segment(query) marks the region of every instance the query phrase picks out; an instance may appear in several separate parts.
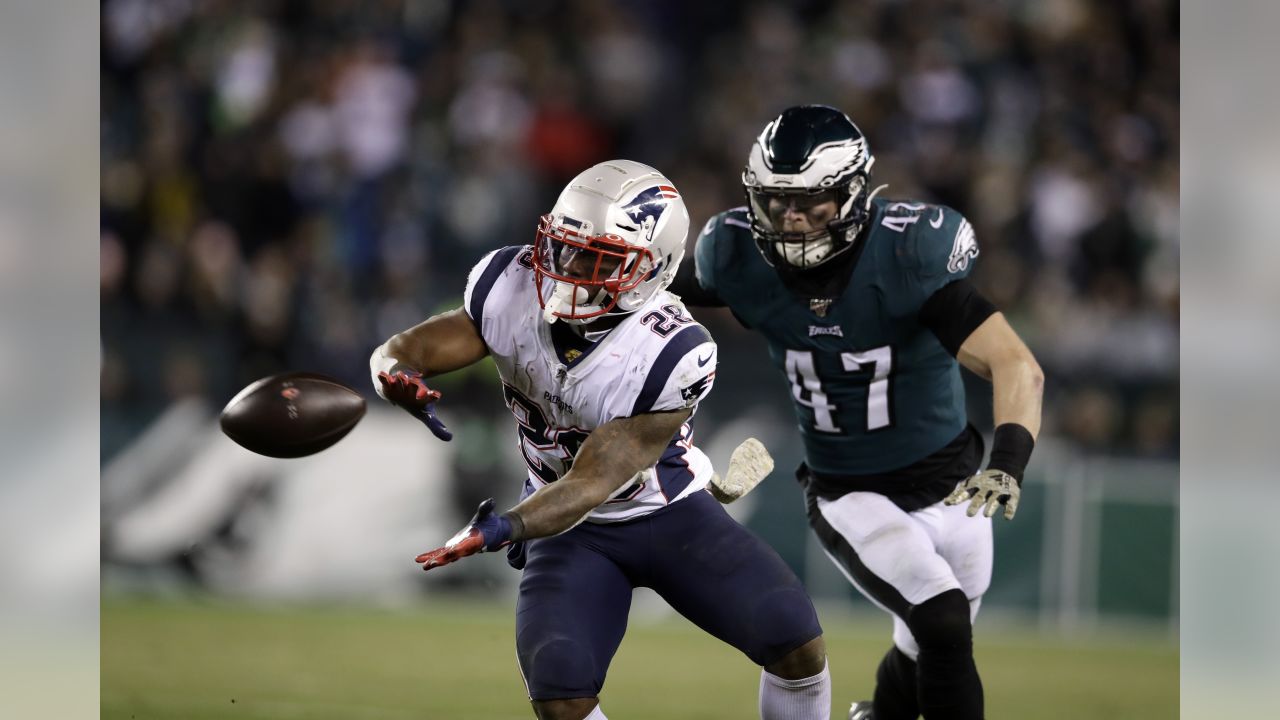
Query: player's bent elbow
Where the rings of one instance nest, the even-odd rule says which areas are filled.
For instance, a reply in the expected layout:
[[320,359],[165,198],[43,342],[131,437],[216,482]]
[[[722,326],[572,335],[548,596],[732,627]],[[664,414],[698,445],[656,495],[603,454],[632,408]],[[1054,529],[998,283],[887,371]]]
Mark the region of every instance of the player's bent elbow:
[[998,360],[991,363],[991,379],[995,382],[1011,383],[1021,387],[1029,388],[1038,395],[1042,393],[1044,382],[1044,372],[1032,354],[1024,348],[1020,351],[1004,353]]
[[1028,380],[1031,387],[1038,396],[1043,393],[1045,377],[1042,368],[1029,351],[1025,351],[1020,359],[1021,372]]

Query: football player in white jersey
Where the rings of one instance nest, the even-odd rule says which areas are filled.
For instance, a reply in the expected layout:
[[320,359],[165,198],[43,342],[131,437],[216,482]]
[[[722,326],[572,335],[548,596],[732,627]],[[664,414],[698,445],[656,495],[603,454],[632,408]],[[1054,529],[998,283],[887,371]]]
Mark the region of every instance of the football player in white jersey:
[[516,636],[519,664],[535,712],[541,720],[604,719],[598,697],[610,662],[624,634],[633,588],[649,587],[699,627],[737,648],[762,668],[759,707],[763,720],[809,720],[830,717],[830,681],[823,638],[812,604],[798,579],[769,546],[730,518],[707,490],[713,472],[707,457],[692,444],[691,417],[713,384],[717,346],[667,288],[682,258],[690,218],[672,181],[641,163],[619,160],[598,164],[573,179],[538,225],[533,246],[504,247],[485,256],[468,277],[463,307],[432,318],[391,338],[374,352],[370,365],[378,393],[418,417],[441,439],[452,437],[433,412],[439,396],[423,380],[493,357],[517,426],[519,448],[529,466],[520,503],[500,514],[485,500],[473,520],[442,547],[417,556],[426,571],[479,552],[507,549],[510,563],[524,570],[519,590]]

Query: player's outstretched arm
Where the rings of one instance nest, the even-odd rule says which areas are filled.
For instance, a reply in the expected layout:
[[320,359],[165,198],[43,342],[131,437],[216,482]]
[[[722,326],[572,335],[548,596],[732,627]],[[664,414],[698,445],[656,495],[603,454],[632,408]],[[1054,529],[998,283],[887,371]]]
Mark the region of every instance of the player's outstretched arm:
[[453,436],[435,415],[434,404],[442,395],[426,386],[424,378],[452,371],[473,364],[487,355],[488,350],[476,326],[461,307],[435,316],[394,336],[374,351],[370,359],[372,381],[378,394],[393,404],[401,407],[420,420],[441,440],[450,440]]
[[488,350],[475,324],[461,307],[434,316],[415,326],[394,335],[376,351],[375,356],[379,353],[419,372],[426,378],[460,369],[479,361],[488,354]]
[[541,488],[506,513],[495,515],[493,499],[484,501],[469,524],[456,534],[442,547],[420,554],[416,559],[426,571],[474,554],[504,548],[513,542],[558,534],[570,529],[584,519],[587,514],[629,483],[635,474],[654,465],[691,412],[687,409],[671,412],[653,412],[613,420],[592,431],[575,457],[572,469],[559,480]]
[[1044,378],[1038,363],[1001,313],[994,313],[973,331],[958,348],[957,359],[967,368],[993,382],[995,434],[987,469],[965,480],[945,501],[951,505],[969,501],[968,515],[972,517],[980,510],[989,518],[1003,505],[1006,520],[1014,517],[1020,495],[1020,483],[1041,425],[1041,403]]
[[543,487],[514,507],[508,514],[515,517],[517,525],[521,526],[517,539],[527,539],[554,535],[574,527],[589,513],[631,482],[636,474],[653,466],[692,412],[686,409],[669,412],[653,412],[611,420],[592,431],[575,456],[571,470],[559,480]]

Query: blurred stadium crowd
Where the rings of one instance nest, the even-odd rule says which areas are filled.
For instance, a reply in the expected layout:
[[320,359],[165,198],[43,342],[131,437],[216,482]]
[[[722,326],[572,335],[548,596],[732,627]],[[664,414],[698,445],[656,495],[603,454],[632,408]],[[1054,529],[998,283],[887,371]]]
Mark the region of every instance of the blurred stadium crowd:
[[[219,406],[247,381],[288,368],[325,372],[367,389],[367,352],[385,337],[459,301],[466,270],[488,249],[532,240],[537,218],[576,171],[608,157],[632,158],[659,167],[682,189],[697,228],[716,211],[743,203],[737,177],[760,127],[789,104],[822,102],[844,109],[869,137],[884,197],[921,199],[955,206],[972,220],[982,250],[975,281],[1008,315],[1047,371],[1046,429],[1096,452],[1177,457],[1179,128],[1178,5],[1170,0],[902,0],[767,2],[656,0],[419,1],[381,0],[106,0],[102,7],[101,222],[102,453],[109,458],[174,399],[195,394]],[[728,363],[746,336],[730,321],[711,325]],[[712,398],[746,394],[751,389],[723,387]]]

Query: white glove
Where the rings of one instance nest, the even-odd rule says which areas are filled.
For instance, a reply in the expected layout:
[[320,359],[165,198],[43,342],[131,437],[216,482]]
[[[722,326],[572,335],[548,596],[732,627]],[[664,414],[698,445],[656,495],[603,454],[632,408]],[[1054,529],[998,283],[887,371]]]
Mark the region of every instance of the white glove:
[[728,470],[723,478],[719,475],[713,475],[709,489],[713,495],[723,504],[727,504],[742,497],[750,491],[774,469],[774,462],[764,445],[756,438],[748,438],[735,449],[730,458]]
[[951,507],[969,499],[970,503],[966,515],[973,518],[984,505],[984,517],[991,518],[1000,505],[1004,505],[1004,516],[1007,521],[1013,519],[1017,509],[1020,492],[1019,486],[1014,477],[1000,470],[988,469],[971,476],[961,483],[957,487],[943,502]]

